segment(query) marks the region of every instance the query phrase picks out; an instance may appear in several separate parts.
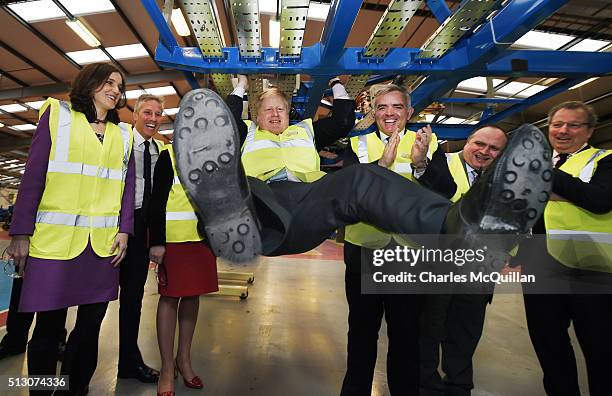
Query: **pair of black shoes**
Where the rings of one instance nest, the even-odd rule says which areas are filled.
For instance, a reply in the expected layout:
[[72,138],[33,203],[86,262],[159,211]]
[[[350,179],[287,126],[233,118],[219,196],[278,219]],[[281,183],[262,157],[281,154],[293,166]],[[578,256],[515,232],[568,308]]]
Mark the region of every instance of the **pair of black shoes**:
[[[176,155],[179,176],[184,187],[201,216],[207,237],[215,255],[234,261],[247,261],[261,254],[262,244],[256,215],[250,191],[241,163],[238,130],[231,112],[222,99],[215,92],[205,89],[196,89],[184,96],[175,123],[173,148]],[[552,187],[551,150],[543,135],[536,127],[527,124],[513,132],[504,151],[497,160],[474,184],[468,193],[452,207],[447,216],[444,227],[446,233],[457,235],[457,240],[465,246],[477,246],[482,235],[499,235],[516,236],[528,233],[543,211]],[[505,255],[517,238],[507,238],[494,246],[490,251],[503,250]]]
[[157,383],[160,374],[159,371],[152,368],[143,363],[135,367],[130,370],[120,370],[116,376],[121,379],[135,379],[141,382],[146,383]]

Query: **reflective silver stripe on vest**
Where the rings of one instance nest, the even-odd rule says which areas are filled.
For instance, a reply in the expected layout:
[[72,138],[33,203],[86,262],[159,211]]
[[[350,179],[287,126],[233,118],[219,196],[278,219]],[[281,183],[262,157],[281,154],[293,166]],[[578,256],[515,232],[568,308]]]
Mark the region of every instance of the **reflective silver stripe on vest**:
[[605,244],[612,244],[612,234],[603,232],[582,231],[570,230],[558,230],[554,229],[552,230],[547,230],[547,232],[549,239],[558,240],[566,240],[586,242],[591,242]]
[[253,122],[251,122],[243,147],[243,153],[247,153],[262,149],[272,148],[295,147],[299,147],[312,148],[316,150],[316,147],[314,143],[314,133],[308,122],[303,121],[294,125],[304,129],[309,137],[309,139],[292,139],[280,142],[277,142],[269,140],[261,140],[255,141],[255,134],[258,126]]
[[311,127],[310,128],[310,124],[305,121],[302,121],[298,123],[293,126],[298,126],[304,129],[309,137],[310,140],[312,141],[316,140],[314,138],[314,133]]
[[369,155],[367,141],[367,135],[360,135],[358,138],[358,148],[357,152],[358,158],[360,163],[369,163]]
[[243,153],[248,153],[263,149],[275,149],[291,147],[295,147],[314,148],[314,144],[311,140],[301,139],[293,139],[285,141],[279,142],[269,140],[260,140],[248,142],[243,149]]
[[119,223],[119,216],[88,216],[64,213],[39,211],[36,216],[36,223],[70,226],[73,227],[83,227],[102,228],[117,227]]
[[590,182],[591,178],[592,178],[595,165],[595,161],[597,158],[605,153],[605,150],[601,149],[596,152],[593,155],[587,162],[585,166],[580,172],[579,177],[582,181],[587,183]]
[[274,149],[280,148],[280,145],[279,145],[275,142],[268,140],[257,140],[259,141],[254,141],[248,142],[245,146],[243,150],[243,153],[247,153],[263,149],[273,148]]
[[71,162],[62,162],[53,160],[49,160],[47,172],[70,174],[81,174],[87,176],[97,177],[105,179],[118,180],[123,180],[123,171],[119,170],[104,168],[98,168],[97,166],[93,165]]
[[197,215],[193,212],[166,212],[166,219],[167,221],[188,220],[197,220]]
[[173,180],[173,184],[175,185],[177,184],[181,184],[180,180],[178,176],[174,176]]
[[123,140],[124,154],[123,159],[123,163],[127,165],[129,156],[130,154],[130,143],[129,124],[128,124],[121,122],[118,125],[121,131],[122,138]]
[[59,161],[67,161],[68,157],[70,138],[71,116],[71,111],[68,103],[59,100],[59,105],[58,124],[55,148],[55,154],[54,158]]

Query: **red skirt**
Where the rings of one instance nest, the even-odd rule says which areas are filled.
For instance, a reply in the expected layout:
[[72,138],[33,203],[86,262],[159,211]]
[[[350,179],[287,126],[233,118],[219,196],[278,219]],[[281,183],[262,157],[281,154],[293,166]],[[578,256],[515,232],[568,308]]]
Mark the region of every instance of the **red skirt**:
[[183,297],[200,295],[218,291],[218,283],[216,262],[216,258],[210,249],[203,242],[185,242],[181,243],[167,243],[164,262],[158,269],[158,290],[160,295],[170,297]]

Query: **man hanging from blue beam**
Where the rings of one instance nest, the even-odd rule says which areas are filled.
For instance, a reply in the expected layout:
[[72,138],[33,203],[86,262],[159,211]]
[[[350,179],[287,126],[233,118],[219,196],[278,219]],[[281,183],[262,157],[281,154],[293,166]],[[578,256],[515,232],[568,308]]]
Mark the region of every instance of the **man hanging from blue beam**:
[[[550,191],[549,166],[545,164],[536,170],[523,165],[550,156],[550,149],[540,131],[531,126],[523,126],[513,136],[506,151],[463,198],[454,204],[434,193],[377,164],[360,164],[317,178],[320,173],[314,133],[306,126],[296,129],[289,126],[289,109],[280,92],[263,92],[258,103],[258,125],[253,123],[242,150],[251,147],[257,155],[254,159],[241,152],[240,128],[230,109],[215,92],[199,88],[187,94],[182,100],[176,120],[174,145],[180,179],[203,220],[207,237],[215,254],[231,261],[248,261],[259,255],[275,256],[305,252],[319,245],[337,228],[363,221],[394,233],[409,234],[448,234],[470,235],[493,232],[511,235],[526,234],[533,223],[532,214],[541,214],[545,203],[537,199]],[[275,175],[291,172],[295,176],[274,180]],[[529,193],[524,194],[525,186],[530,183]],[[515,197],[508,201],[509,192]],[[517,177],[503,177],[511,173]],[[527,150],[526,143],[533,149]]]

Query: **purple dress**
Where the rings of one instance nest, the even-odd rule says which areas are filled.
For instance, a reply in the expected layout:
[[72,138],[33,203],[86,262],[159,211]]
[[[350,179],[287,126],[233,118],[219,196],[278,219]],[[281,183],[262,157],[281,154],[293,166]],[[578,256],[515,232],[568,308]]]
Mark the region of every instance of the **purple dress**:
[[[53,310],[79,305],[117,300],[119,283],[119,267],[115,268],[110,263],[114,257],[98,257],[89,243],[84,251],[78,256],[69,260],[44,259],[28,257],[24,275],[19,311],[24,312],[33,312]],[[51,143],[49,124],[49,109],[41,117],[31,145],[28,159],[14,208],[13,218],[9,235],[33,235],[37,210],[44,191]],[[135,168],[133,153],[129,161],[121,207],[119,232],[132,234],[134,222]]]

